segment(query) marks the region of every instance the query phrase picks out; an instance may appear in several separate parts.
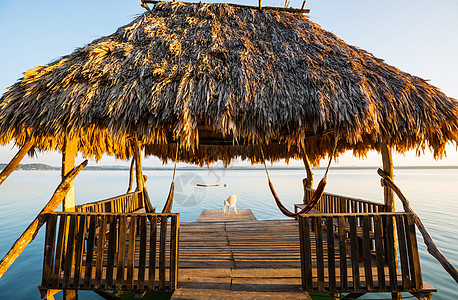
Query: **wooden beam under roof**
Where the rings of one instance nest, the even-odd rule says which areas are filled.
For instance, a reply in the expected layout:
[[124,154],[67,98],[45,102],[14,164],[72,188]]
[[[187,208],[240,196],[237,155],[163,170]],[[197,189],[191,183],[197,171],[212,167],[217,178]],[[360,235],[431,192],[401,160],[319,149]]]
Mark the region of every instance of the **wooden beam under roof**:
[[[310,11],[310,9],[296,8],[281,7],[277,7],[265,6],[267,7],[262,7],[262,9],[267,10],[284,11],[282,12],[298,13],[302,14],[311,12]],[[245,8],[259,9],[261,7],[257,6],[254,6],[237,4],[229,3],[224,3],[230,6],[236,7]],[[142,0],[141,2],[145,4],[156,4],[165,1],[149,0]],[[187,2],[185,3],[192,4],[191,2]]]

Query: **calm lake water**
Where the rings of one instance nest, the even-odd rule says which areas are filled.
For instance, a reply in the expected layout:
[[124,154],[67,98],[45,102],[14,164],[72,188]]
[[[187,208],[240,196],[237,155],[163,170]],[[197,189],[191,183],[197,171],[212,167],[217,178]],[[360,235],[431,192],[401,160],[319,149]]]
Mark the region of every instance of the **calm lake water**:
[[[174,212],[181,212],[181,222],[195,221],[203,208],[221,208],[225,198],[232,194],[238,194],[237,208],[250,208],[258,219],[286,219],[277,208],[268,188],[265,173],[261,170],[242,170],[212,171],[203,169],[196,171],[177,171]],[[458,169],[397,169],[395,173],[395,181],[410,201],[413,208],[425,224],[441,250],[455,266],[458,266]],[[50,198],[60,181],[59,171],[16,171],[0,186],[0,256],[4,256],[14,242]],[[0,280],[0,299],[40,299],[37,287],[41,281],[44,229],[26,249]],[[335,169],[330,171],[326,191],[381,202],[383,195],[379,177],[375,169],[349,170]],[[77,204],[98,200],[124,193],[128,183],[128,171],[81,171],[76,180],[76,198]],[[433,299],[456,299],[458,286],[435,259],[429,255],[419,234],[417,232],[424,281],[438,288],[438,293],[434,294]],[[272,170],[270,174],[278,194],[286,206],[292,209],[294,203],[301,203],[303,194],[301,181],[304,176],[304,170]],[[153,206],[161,209],[167,196],[173,171],[163,171],[144,171],[148,178],[147,186]],[[79,292],[80,299],[102,299],[93,292]],[[221,187],[197,188],[195,183],[208,183],[221,184]],[[316,184],[323,174],[322,170],[317,170],[315,174]],[[376,294],[375,298],[387,298],[386,294]],[[397,211],[403,210],[399,200],[397,200]],[[61,292],[55,297],[61,300]]]

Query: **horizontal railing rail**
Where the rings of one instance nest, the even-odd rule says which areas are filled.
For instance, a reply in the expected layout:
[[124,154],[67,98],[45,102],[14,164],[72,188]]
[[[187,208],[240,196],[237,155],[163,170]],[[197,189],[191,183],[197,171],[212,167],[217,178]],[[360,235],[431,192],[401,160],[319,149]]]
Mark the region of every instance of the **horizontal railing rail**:
[[[315,209],[321,212],[326,213],[366,213],[385,212],[386,208],[385,204],[381,203],[349,197],[328,193],[323,193],[319,201],[315,207]],[[305,189],[306,199],[311,199],[314,192],[314,189]]]
[[[382,292],[417,292],[422,290],[423,285],[413,215],[409,213],[373,213],[371,214],[314,214],[300,215],[299,220],[302,286],[306,292],[349,293]],[[396,263],[396,253],[399,254],[400,271],[398,269]],[[312,249],[316,251],[316,257],[311,257]],[[398,242],[396,243],[395,232],[394,228],[396,228]]]
[[60,212],[46,214],[46,227],[43,272],[41,289],[107,290],[129,290],[141,292],[158,290],[163,291],[174,291],[177,285],[179,214],[137,213],[126,214],[112,213],[94,213]]
[[130,213],[138,210],[144,208],[144,199],[142,191],[138,191],[118,196],[103,200],[75,206],[75,212],[81,212],[120,213]]

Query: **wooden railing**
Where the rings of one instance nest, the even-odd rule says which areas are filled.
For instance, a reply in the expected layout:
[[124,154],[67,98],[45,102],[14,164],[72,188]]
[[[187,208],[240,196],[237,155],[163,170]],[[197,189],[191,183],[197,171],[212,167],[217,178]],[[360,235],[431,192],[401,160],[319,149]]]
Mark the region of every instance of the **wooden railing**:
[[75,209],[76,212],[80,212],[115,213],[130,213],[138,210],[144,207],[144,203],[143,194],[141,191],[137,191],[103,200],[76,206]]
[[133,214],[93,213],[78,213],[60,212],[47,214],[42,284],[39,290],[54,289],[97,290],[131,290],[140,292],[157,290],[166,291],[176,290],[177,282],[178,253],[179,214],[137,213]]
[[[391,292],[395,291],[416,292],[421,291],[423,286],[413,215],[408,213],[378,213],[374,214],[303,214],[299,218],[302,286],[306,292],[317,292],[340,293]],[[400,272],[397,268],[395,261],[396,246],[399,254]],[[394,223],[396,224],[398,240],[398,245],[396,245],[394,235]],[[312,249],[316,252],[316,257],[311,257]]]
[[[320,200],[315,207],[315,209],[323,213],[366,213],[385,212],[385,204],[370,201],[359,199],[328,193],[323,193]],[[311,199],[314,192],[314,189],[305,189],[306,199]]]

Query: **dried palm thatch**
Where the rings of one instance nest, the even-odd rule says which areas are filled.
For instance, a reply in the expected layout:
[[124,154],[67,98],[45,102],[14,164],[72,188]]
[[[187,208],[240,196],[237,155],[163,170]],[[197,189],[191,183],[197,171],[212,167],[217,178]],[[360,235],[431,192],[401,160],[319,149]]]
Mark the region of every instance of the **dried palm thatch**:
[[[236,156],[259,160],[259,144],[267,145],[266,159],[301,158],[304,148],[314,161],[333,150],[335,135],[340,138],[338,152],[353,148],[356,154],[363,154],[372,149],[378,149],[380,140],[385,140],[399,151],[431,148],[437,157],[443,155],[446,142],[458,140],[458,102],[423,80],[392,67],[365,51],[349,45],[318,26],[301,14],[236,7],[225,4],[194,4],[162,2],[113,34],[99,39],[50,64],[27,71],[21,79],[7,90],[0,100],[0,144],[14,140],[19,145],[23,144],[28,129],[40,150],[60,149],[67,136],[79,136],[78,148],[84,155],[99,158],[104,153],[126,159],[130,155],[127,138],[135,136],[144,143],[147,153],[166,159],[175,157],[177,144],[180,148],[179,160],[203,164],[222,158],[226,163]],[[328,131],[333,133],[305,138]]]

